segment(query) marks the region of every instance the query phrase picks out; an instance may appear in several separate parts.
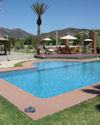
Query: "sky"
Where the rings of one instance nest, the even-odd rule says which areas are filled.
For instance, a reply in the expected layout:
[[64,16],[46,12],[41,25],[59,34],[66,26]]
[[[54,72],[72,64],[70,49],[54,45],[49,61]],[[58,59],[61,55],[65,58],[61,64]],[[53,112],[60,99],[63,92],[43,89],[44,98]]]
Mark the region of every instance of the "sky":
[[[79,28],[96,29],[100,29],[100,0],[38,0],[39,2],[43,2],[42,1],[48,4],[49,8],[42,16],[42,22],[41,29],[41,33],[49,32],[55,30],[59,30],[67,28]],[[10,29],[14,29],[19,28],[26,31],[27,32],[36,35],[37,33],[37,23],[36,25],[37,16],[33,11],[31,8],[32,3],[37,0],[3,0],[2,4],[0,4],[0,8],[2,9],[2,12],[0,12],[0,27],[2,27]]]

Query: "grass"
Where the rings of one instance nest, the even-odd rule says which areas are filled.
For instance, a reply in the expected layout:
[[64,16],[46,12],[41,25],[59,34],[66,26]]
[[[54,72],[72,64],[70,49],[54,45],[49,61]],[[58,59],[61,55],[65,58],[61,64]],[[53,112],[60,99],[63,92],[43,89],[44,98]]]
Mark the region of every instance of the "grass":
[[26,53],[31,53],[35,54],[36,52],[36,50],[31,51],[28,49],[29,50],[25,49],[21,49],[19,50],[15,50],[15,52],[19,52]]
[[[56,113],[52,115],[46,117],[40,120],[34,121],[32,120],[28,117],[22,112],[17,109],[19,108],[17,108],[1,96],[0,97],[0,125],[99,125],[100,123],[100,108],[98,109],[97,110],[96,105],[100,104],[100,96],[98,96],[92,99],[85,102],[79,104],[63,111]],[[48,107],[49,109],[49,106]]]
[[14,64],[14,67],[22,67],[22,64],[26,61],[24,61]]
[[[98,58],[92,57],[88,57],[86,58],[82,58],[76,59],[78,58],[74,59],[72,60],[83,60],[92,59],[96,59]],[[23,61],[15,64],[14,63],[14,67],[22,67],[22,64],[27,61]],[[73,59],[68,59],[71,60]],[[100,59],[99,57],[98,60],[99,59]],[[1,65],[1,64],[0,63],[0,65]]]

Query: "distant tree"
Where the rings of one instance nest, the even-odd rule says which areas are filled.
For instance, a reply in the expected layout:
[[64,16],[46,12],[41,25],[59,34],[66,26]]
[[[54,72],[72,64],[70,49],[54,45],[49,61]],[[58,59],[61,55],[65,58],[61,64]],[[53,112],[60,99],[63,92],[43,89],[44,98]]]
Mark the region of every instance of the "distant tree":
[[20,40],[20,43],[21,49],[24,49],[24,40]]
[[31,45],[32,43],[32,37],[29,37],[25,39],[25,43],[23,44],[27,45]]
[[89,39],[92,39],[92,36],[93,30],[90,30],[89,33]]
[[52,45],[56,45],[56,39],[52,37],[51,38],[50,36]]
[[98,32],[97,33],[97,41],[96,39],[97,43],[97,47],[100,47],[100,31]]
[[13,47],[14,47],[15,43],[16,43],[16,39],[11,37],[8,38],[10,42],[10,46]]
[[37,38],[33,38],[35,39],[32,39],[32,47],[36,49],[37,47],[37,40],[38,42]]
[[78,33],[74,36],[78,38],[77,40],[74,40],[73,44],[76,45],[82,45],[82,38],[81,34]]
[[98,36],[100,37],[100,32],[98,32]]
[[21,49],[21,45],[19,41],[16,41],[15,45],[14,46],[15,49],[17,50]]
[[87,34],[84,32],[82,36],[82,39],[83,41],[88,38],[88,34]]
[[44,3],[45,2],[39,3],[38,1],[33,3],[32,4],[32,8],[31,6],[32,9],[38,17],[37,22],[38,28],[37,32],[38,40],[38,45],[37,47],[38,49],[41,41],[40,40],[40,26],[42,22],[41,19],[42,14],[48,9],[48,5]]
[[60,45],[65,45],[65,40],[61,39],[59,41]]

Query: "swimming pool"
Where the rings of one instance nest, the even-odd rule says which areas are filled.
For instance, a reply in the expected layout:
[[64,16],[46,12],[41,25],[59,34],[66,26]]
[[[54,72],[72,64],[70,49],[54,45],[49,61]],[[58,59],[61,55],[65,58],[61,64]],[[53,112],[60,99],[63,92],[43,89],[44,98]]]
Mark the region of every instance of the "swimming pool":
[[1,78],[10,83],[40,98],[49,98],[58,95],[74,90],[90,85],[95,83],[100,82],[100,61],[84,63],[80,62],[74,62],[56,61],[51,61],[47,62],[43,62],[35,63],[36,64],[34,65],[39,67],[36,69],[21,70],[17,71],[5,72],[0,73],[0,78]]

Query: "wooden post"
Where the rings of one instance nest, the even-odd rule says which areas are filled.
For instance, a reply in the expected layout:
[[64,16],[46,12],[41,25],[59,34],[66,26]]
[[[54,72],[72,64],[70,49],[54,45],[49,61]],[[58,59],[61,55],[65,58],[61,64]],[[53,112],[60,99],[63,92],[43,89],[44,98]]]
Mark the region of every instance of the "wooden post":
[[[65,42],[65,47],[68,48],[69,48],[69,40],[67,38]],[[66,35],[68,35],[67,33]]]
[[96,54],[96,32],[93,32],[92,35],[92,41],[93,39],[92,46],[92,53],[95,54]]
[[7,53],[6,46],[6,42],[4,40],[4,55],[8,54]]

